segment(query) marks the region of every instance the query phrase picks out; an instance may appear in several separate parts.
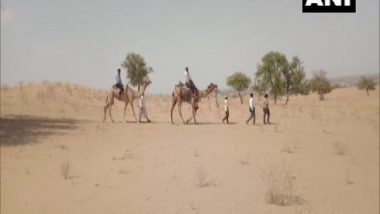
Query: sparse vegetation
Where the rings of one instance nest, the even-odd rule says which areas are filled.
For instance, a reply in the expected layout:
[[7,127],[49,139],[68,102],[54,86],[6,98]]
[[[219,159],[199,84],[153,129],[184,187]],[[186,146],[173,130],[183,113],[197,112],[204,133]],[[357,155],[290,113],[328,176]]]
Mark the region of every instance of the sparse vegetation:
[[282,152],[290,154],[294,152],[292,148],[289,144],[285,143],[282,148],[281,150]]
[[314,73],[314,76],[310,83],[311,85],[311,90],[318,93],[319,97],[320,100],[324,100],[324,95],[331,92],[332,90],[332,88],[329,80],[327,79],[326,74],[327,74],[324,70],[320,70],[319,72]]
[[248,76],[241,72],[236,72],[227,78],[227,85],[237,91],[240,98],[241,104],[243,104],[243,100],[242,97],[241,92],[247,89],[251,83],[251,79]]
[[197,185],[200,188],[204,188],[212,186],[216,186],[216,184],[214,180],[209,178],[208,177],[204,168],[203,167],[199,167],[196,173]]
[[281,99],[284,94],[286,94],[286,105],[289,100],[289,96],[292,94],[308,94],[309,90],[308,83],[306,79],[306,76],[302,62],[297,56],[294,56],[290,62],[289,62],[284,54],[277,52],[269,52],[262,58],[261,62],[258,66],[255,76],[255,83],[253,89],[260,94],[269,89],[274,99],[275,104],[278,98]]
[[262,58],[260,63],[256,72],[256,79],[257,79],[268,88],[270,89],[272,94],[273,94],[274,99],[275,104],[279,96],[283,95],[286,84],[286,82],[283,76],[284,73],[287,73],[288,63],[285,55],[281,53],[272,51],[268,53]]
[[294,194],[294,178],[291,174],[289,170],[280,169],[277,167],[271,167],[267,170],[264,170],[262,176],[263,181],[267,185],[266,198],[267,203],[282,206],[298,205],[303,203],[303,199],[299,196]]
[[121,66],[127,70],[127,78],[132,86],[137,86],[139,92],[140,90],[140,84],[143,80],[144,77],[150,73],[154,71],[151,67],[147,67],[146,63],[143,57],[140,55],[132,52],[132,53],[127,54],[126,59],[122,62]]
[[71,171],[71,165],[69,161],[65,161],[61,166],[61,173],[65,180],[71,179],[72,178]]
[[349,169],[348,168],[345,172],[345,182],[347,185],[351,185],[355,183],[354,182],[351,177],[351,174]]
[[335,154],[343,156],[346,155],[347,151],[347,148],[344,144],[337,142],[336,143],[335,142],[333,146],[334,148],[334,152]]
[[369,92],[370,90],[374,90],[377,88],[375,87],[376,83],[375,80],[370,78],[362,77],[360,81],[357,84],[358,89],[363,90],[365,89],[367,94],[367,96],[369,96]]

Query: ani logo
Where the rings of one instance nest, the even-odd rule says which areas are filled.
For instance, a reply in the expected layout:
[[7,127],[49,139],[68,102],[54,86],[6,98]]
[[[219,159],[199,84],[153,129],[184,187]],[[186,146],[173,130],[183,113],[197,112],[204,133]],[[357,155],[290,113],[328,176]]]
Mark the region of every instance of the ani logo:
[[356,11],[356,0],[302,0],[302,9],[303,13],[355,13]]

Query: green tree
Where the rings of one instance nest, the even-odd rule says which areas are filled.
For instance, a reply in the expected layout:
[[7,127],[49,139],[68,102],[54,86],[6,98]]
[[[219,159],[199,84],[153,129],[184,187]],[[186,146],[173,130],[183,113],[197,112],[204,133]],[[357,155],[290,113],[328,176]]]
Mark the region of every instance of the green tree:
[[241,103],[243,103],[243,100],[240,92],[247,89],[251,83],[251,81],[249,77],[243,73],[241,72],[236,72],[227,78],[227,85],[231,87],[238,92],[238,94],[240,98]]
[[288,70],[288,62],[285,55],[278,52],[272,52],[274,51],[268,53],[262,58],[260,63],[256,72],[256,79],[260,80],[263,85],[267,88],[269,88],[274,98],[274,102],[276,103],[279,96],[283,95],[285,87],[287,83],[285,76],[289,79]]
[[267,90],[267,86],[264,82],[264,81],[261,80],[256,78],[254,83],[251,88],[252,90],[253,91],[257,93],[258,94],[258,98],[260,101],[261,96],[263,96]]
[[309,92],[309,86],[304,69],[302,61],[296,56],[294,58],[293,56],[291,63],[289,64],[290,76],[290,84],[287,95],[287,99],[286,103],[288,103],[288,98],[290,93],[295,95],[302,94],[308,94]]
[[376,81],[375,83],[374,79],[364,77],[363,76],[357,84],[358,89],[362,89],[361,90],[365,89],[367,94],[368,97],[369,95],[369,90],[375,90]]
[[127,78],[131,84],[133,86],[137,86],[139,92],[140,90],[140,85],[143,80],[144,77],[153,71],[151,67],[147,67],[147,66],[144,59],[141,55],[131,52],[132,53],[128,53],[126,57],[122,63],[121,66],[127,70]]
[[330,83],[326,76],[326,72],[324,70],[320,70],[319,72],[312,74],[314,75],[310,83],[311,89],[313,92],[317,92],[319,94],[319,98],[320,100],[324,100],[324,95],[331,92],[332,88]]

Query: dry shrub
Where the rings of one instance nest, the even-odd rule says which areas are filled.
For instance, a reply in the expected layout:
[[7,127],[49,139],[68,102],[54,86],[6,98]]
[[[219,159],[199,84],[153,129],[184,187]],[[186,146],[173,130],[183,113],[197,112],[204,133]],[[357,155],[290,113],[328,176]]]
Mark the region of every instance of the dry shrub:
[[349,169],[348,168],[345,172],[345,182],[347,185],[351,185],[355,183],[354,182],[351,177],[351,174]]
[[200,188],[204,188],[212,186],[216,186],[216,184],[214,180],[209,178],[208,177],[206,172],[204,168],[203,167],[199,167],[196,174],[197,182],[197,186]]
[[65,180],[67,180],[73,178],[73,176],[71,174],[71,165],[69,161],[65,161],[61,166],[61,173]]
[[334,143],[334,152],[335,154],[343,156],[346,155],[347,151],[347,147],[345,145],[338,142]]
[[284,144],[283,145],[283,146],[281,150],[281,152],[287,153],[290,154],[294,152],[292,146],[286,143]]
[[267,186],[267,190],[265,195],[267,203],[282,206],[298,205],[303,203],[303,199],[299,196],[294,194],[294,178],[291,174],[289,170],[280,169],[279,167],[270,167],[269,169],[263,170],[262,178],[264,182]]

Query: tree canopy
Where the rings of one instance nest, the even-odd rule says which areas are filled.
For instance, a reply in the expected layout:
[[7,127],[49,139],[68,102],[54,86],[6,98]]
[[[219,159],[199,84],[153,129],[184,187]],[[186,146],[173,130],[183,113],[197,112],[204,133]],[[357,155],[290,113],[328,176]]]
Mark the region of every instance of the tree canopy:
[[227,78],[227,85],[231,87],[238,92],[241,102],[242,104],[243,102],[241,94],[241,91],[248,89],[249,85],[251,84],[251,80],[248,76],[241,72],[236,72]]
[[132,86],[137,86],[138,88],[138,92],[140,89],[140,85],[143,80],[144,77],[153,71],[151,67],[147,67],[146,63],[144,59],[141,55],[131,52],[132,53],[128,53],[126,57],[122,63],[121,66],[127,70],[127,78]]
[[357,84],[358,89],[365,89],[367,94],[368,97],[369,95],[369,90],[373,90],[377,89],[375,87],[376,83],[374,79],[370,78],[362,77],[358,83]]
[[320,70],[320,71],[313,74],[313,77],[310,83],[311,89],[313,92],[317,92],[319,95],[319,99],[322,100],[324,99],[324,95],[331,92],[332,89],[330,81],[328,80],[326,76],[326,72],[324,70]]

